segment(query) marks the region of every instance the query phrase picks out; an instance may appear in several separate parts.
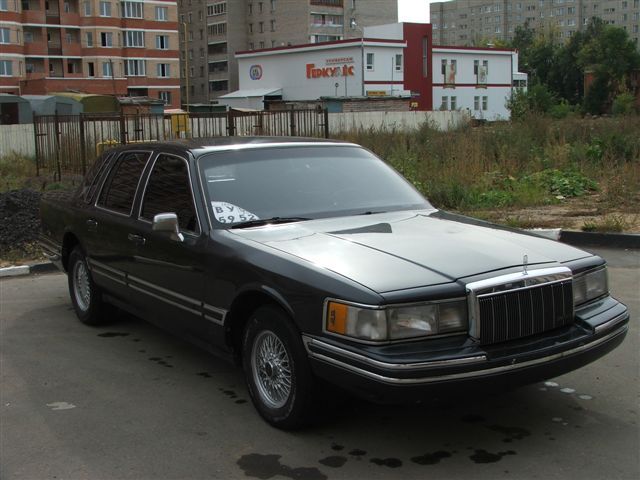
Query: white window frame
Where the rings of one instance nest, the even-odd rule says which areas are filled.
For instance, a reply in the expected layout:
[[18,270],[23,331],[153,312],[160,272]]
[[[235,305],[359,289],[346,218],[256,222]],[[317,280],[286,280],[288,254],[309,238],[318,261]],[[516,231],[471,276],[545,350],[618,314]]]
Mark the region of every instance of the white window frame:
[[367,52],[366,55],[366,67],[365,67],[367,72],[371,72],[375,71],[375,53],[371,52]]
[[9,28],[3,27],[1,28],[0,29],[0,44],[10,44],[11,42],[11,32]]
[[101,32],[100,35],[100,43],[101,47],[106,48],[112,48],[113,46],[113,32]]
[[125,69],[125,76],[129,77],[133,77],[146,76],[146,61],[143,59],[126,59],[124,63]]
[[145,38],[144,31],[140,30],[125,30],[124,33],[124,47],[129,48],[145,48]]
[[168,7],[156,6],[155,9],[155,20],[158,21],[168,21]]
[[10,0],[0,0],[0,11],[8,11],[8,1]]
[[0,60],[0,76],[5,77],[9,77],[13,76],[13,65],[11,60]]
[[395,54],[394,61],[394,68],[395,72],[402,72],[404,67],[403,54]]
[[159,91],[158,93],[158,97],[159,99],[164,101],[165,103],[165,105],[171,103],[171,92],[169,91]]
[[449,97],[447,96],[442,96],[441,99],[440,111],[445,111],[449,110]]
[[169,36],[167,35],[156,35],[156,39],[155,46],[156,44],[156,49],[163,50],[168,50],[169,48]]
[[114,78],[113,71],[113,63],[109,61],[107,62],[102,62],[102,74],[103,78]]
[[158,63],[156,67],[156,73],[158,78],[169,78],[170,76],[170,69],[171,65],[168,63]]
[[121,4],[121,14],[122,18],[133,18],[140,19],[144,18],[144,10],[143,3],[139,1],[123,1]]
[[112,7],[111,2],[109,2],[102,0],[99,4],[99,16],[102,17],[112,17]]
[[93,47],[94,45],[93,32],[91,31],[87,31],[89,32],[85,32],[85,36],[86,46],[89,47]]

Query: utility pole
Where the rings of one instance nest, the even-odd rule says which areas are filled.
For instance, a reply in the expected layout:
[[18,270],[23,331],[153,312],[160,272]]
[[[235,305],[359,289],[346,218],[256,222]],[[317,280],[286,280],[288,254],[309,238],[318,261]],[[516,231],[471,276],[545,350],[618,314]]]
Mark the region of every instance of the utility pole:
[[189,68],[188,53],[187,28],[187,23],[183,21],[184,52],[185,64],[185,82],[186,112],[189,113]]

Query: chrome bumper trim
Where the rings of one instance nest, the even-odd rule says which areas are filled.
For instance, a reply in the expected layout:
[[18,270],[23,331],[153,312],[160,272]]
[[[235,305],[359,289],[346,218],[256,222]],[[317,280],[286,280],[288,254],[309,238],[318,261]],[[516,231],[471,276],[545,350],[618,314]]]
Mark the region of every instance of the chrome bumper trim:
[[500,373],[521,369],[553,361],[585,351],[596,347],[627,331],[627,327],[624,326],[598,339],[585,345],[584,345],[548,356],[527,361],[503,366],[453,374],[416,378],[403,378],[389,377],[377,374],[318,353],[309,352],[310,357],[336,366],[338,367],[383,383],[398,385],[405,385],[426,384],[443,381],[467,379]]
[[611,328],[617,324],[627,319],[630,314],[626,311],[621,314],[606,322],[596,326],[594,329],[595,333],[597,334],[603,331]]
[[303,341],[307,350],[310,355],[321,355],[310,351],[309,345],[317,345],[325,350],[329,350],[342,356],[357,360],[372,366],[393,370],[404,371],[429,368],[433,368],[464,365],[485,362],[487,359],[485,355],[478,355],[470,357],[459,358],[448,360],[443,360],[424,362],[403,364],[382,362],[371,358],[327,343],[311,337],[303,336]]

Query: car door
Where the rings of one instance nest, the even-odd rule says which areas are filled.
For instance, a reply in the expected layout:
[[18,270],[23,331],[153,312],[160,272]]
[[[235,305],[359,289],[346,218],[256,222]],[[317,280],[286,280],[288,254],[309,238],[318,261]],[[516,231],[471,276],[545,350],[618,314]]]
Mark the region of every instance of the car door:
[[136,219],[132,218],[134,202],[146,166],[151,155],[150,151],[131,150],[120,153],[106,177],[91,213],[86,220],[86,246],[87,254],[94,281],[105,290],[127,300],[129,292],[126,283],[126,273],[135,253],[135,244],[129,239],[129,233]]
[[[128,281],[130,288],[136,291],[135,302],[143,309],[154,313],[150,320],[197,343],[202,343],[206,328],[202,307],[202,298],[204,290],[204,262],[207,239],[202,229],[195,205],[190,176],[188,159],[174,154],[159,153],[153,161],[138,207],[138,216],[128,230],[128,237],[134,238],[135,248],[134,258],[129,270]],[[182,239],[177,239],[166,233],[153,231],[152,222],[155,215],[161,213],[177,213]]]

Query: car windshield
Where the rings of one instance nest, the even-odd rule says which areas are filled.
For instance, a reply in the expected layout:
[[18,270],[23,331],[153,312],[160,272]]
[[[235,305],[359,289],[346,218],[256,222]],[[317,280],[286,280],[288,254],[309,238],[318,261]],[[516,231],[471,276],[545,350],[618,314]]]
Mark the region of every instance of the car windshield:
[[312,146],[272,147],[253,149],[244,149],[207,154],[199,159],[199,166],[203,180],[206,184],[205,193],[208,206],[217,228],[226,228],[259,225],[263,223],[292,221],[403,210],[432,208],[430,204],[399,174],[376,156],[364,149],[356,146],[317,145]]

